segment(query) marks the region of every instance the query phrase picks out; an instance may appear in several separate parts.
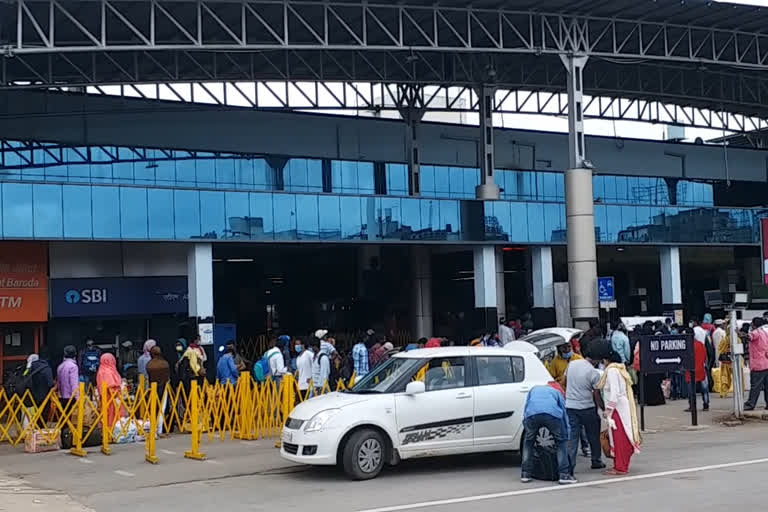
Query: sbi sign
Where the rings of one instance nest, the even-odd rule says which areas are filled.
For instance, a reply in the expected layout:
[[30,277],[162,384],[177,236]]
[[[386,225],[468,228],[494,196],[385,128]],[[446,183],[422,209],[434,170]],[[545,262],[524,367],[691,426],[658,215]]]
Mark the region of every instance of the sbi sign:
[[67,291],[65,294],[65,301],[69,304],[76,304],[80,303],[85,304],[102,304],[107,303],[108,299],[107,288],[102,288],[100,289],[88,289],[76,290],[72,289]]

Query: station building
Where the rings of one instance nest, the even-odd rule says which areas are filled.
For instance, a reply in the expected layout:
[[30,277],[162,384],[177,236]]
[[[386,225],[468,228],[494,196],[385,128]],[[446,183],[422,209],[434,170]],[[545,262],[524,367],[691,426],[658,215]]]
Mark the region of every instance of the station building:
[[[562,134],[495,128],[495,183],[502,189],[498,200],[477,200],[481,151],[477,127],[422,122],[419,126],[418,167],[414,168],[408,129],[402,121],[246,109],[53,92],[7,90],[0,93],[5,118],[0,127],[0,361],[8,365],[45,345],[58,354],[62,347],[94,336],[101,345],[154,337],[168,344],[206,323],[234,325],[238,338],[250,339],[278,330],[302,335],[320,326],[351,335],[373,326],[403,341],[433,334],[467,339],[503,317],[516,318],[530,311],[538,328],[563,322],[557,311],[567,311],[567,277],[564,172],[568,166],[568,137]],[[748,291],[755,310],[768,296],[762,274],[761,221],[768,192],[768,152],[758,149],[587,136],[585,150],[594,168],[595,235],[598,246],[598,275],[614,277],[616,302],[606,319],[628,314],[704,314],[709,291],[730,287]]]

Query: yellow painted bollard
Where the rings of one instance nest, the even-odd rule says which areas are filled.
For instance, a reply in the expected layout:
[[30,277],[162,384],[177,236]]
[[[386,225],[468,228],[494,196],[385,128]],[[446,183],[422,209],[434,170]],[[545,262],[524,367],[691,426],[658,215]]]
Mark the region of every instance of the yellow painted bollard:
[[111,427],[109,424],[109,417],[108,413],[109,409],[109,402],[110,398],[106,383],[102,383],[101,390],[101,396],[100,400],[101,408],[102,434],[102,443],[101,452],[105,455],[111,455],[111,449],[109,446],[111,435]]
[[77,417],[76,424],[72,433],[73,439],[73,444],[70,453],[73,455],[80,457],[84,457],[88,454],[83,449],[84,414],[85,401],[87,398],[85,392],[85,384],[80,381],[78,389],[78,398],[76,403],[77,413]]
[[156,442],[158,422],[158,406],[157,383],[151,383],[148,409],[149,407],[149,431],[146,436],[145,443],[146,454],[145,459],[148,463],[156,464],[158,463],[158,459],[156,455]]
[[189,401],[190,415],[189,413],[191,433],[191,450],[184,453],[186,458],[197,460],[205,460],[206,456],[200,452],[200,445],[202,436],[199,413],[200,401],[198,386],[197,381],[192,381]]

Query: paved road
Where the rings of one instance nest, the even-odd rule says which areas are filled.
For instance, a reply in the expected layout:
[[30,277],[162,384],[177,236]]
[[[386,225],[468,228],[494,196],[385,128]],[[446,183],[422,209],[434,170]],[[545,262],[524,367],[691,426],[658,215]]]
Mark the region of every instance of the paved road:
[[[546,483],[520,484],[518,458],[504,455],[463,457],[410,462],[386,471],[378,480],[351,483],[335,470],[298,468],[282,461],[269,441],[248,442],[228,441],[206,444],[210,462],[185,461],[181,456],[189,439],[185,436],[160,441],[160,465],[154,466],[143,463],[142,446],[119,446],[109,458],[93,452],[85,462],[62,453],[33,455],[15,454],[0,455],[0,469],[7,477],[0,476],[0,510],[78,512],[91,509],[100,512],[127,512],[165,510],[288,511],[341,512],[418,510],[439,512],[498,511],[498,507],[576,512],[619,504],[627,511],[646,511],[656,503],[661,510],[690,508],[695,501],[697,511],[721,510],[732,503],[757,506],[768,465],[768,423],[755,423],[733,428],[711,426],[696,431],[669,430],[647,435],[643,452],[633,460],[632,478],[614,481],[588,469],[588,461],[582,458],[577,476],[583,484],[573,488],[562,488]],[[664,414],[672,415],[677,405]]]

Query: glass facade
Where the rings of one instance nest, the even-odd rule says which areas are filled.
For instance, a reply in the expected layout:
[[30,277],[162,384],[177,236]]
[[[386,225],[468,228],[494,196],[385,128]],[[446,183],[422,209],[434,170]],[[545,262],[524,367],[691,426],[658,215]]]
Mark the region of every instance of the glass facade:
[[[562,173],[498,169],[496,179],[502,190],[501,201],[475,201],[479,169],[428,165],[421,165],[421,198],[408,197],[407,166],[385,162],[377,173],[375,162],[314,159],[115,147],[71,147],[3,141],[0,150],[0,234],[2,238],[144,240],[179,240],[202,239],[271,241],[419,241],[525,243],[565,243],[564,179]],[[659,178],[595,175],[594,180],[596,238],[599,243],[705,244],[758,244],[760,209],[714,208],[713,184]]]

